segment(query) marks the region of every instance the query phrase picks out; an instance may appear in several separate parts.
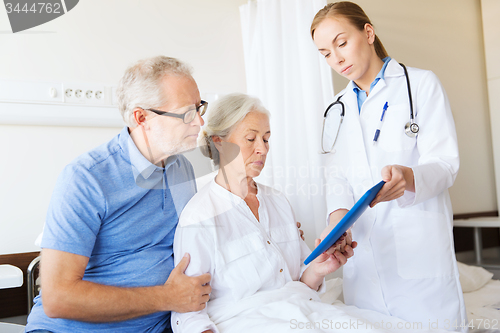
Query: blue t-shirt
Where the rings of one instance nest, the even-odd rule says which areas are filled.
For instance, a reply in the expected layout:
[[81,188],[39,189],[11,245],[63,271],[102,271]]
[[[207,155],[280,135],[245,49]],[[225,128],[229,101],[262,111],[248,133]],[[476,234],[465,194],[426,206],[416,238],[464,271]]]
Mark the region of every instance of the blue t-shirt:
[[[79,157],[65,168],[57,181],[48,210],[42,243],[42,247],[90,257],[83,279],[100,284],[123,287],[135,287],[163,285],[174,267],[173,252],[173,240],[180,213],[196,191],[193,167],[183,155],[175,155],[168,158],[164,169],[152,164],[138,151],[126,127],[109,142]],[[170,312],[161,312],[125,321],[106,323],[92,323],[61,319],[52,319],[46,316],[42,307],[42,298],[38,296],[28,319],[26,330],[45,329],[55,332],[162,332],[170,326]]]
[[[380,79],[384,79],[385,80],[384,76],[386,68],[391,59],[390,57],[385,57],[383,60],[384,62],[383,66],[372,83],[370,85],[370,93]],[[358,108],[359,113],[364,102],[367,98],[366,91],[361,89],[353,82],[354,86],[353,91],[357,94]]]

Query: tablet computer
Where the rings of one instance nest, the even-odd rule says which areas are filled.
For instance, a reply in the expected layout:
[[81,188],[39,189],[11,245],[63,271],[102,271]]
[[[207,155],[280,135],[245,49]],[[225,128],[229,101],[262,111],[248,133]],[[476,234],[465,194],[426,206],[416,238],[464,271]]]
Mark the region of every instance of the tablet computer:
[[383,180],[370,189],[362,196],[342,219],[305,260],[304,264],[308,264],[318,256],[324,252],[334,244],[354,223],[363,213],[368,207],[382,187],[385,183]]

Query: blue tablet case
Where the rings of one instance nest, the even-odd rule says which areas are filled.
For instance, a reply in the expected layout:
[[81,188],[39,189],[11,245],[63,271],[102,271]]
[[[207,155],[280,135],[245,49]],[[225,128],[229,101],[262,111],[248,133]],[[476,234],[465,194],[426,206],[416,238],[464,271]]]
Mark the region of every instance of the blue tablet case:
[[307,258],[303,263],[307,265],[318,256],[324,252],[334,244],[354,223],[363,213],[368,207],[382,187],[386,182],[381,181],[366,192],[355,204],[336,226],[322,241]]

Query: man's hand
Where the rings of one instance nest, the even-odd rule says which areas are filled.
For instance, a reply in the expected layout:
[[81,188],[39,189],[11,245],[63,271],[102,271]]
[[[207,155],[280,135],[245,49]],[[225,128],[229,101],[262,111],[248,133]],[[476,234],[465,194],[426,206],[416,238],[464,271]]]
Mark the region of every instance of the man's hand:
[[42,260],[40,265],[43,290],[42,296],[43,302],[43,309],[49,318],[63,318],[82,321],[95,322],[104,322],[121,321],[138,317],[161,311],[168,311],[184,307],[190,311],[204,307],[203,303],[207,301],[209,297],[202,295],[210,293],[210,286],[202,286],[210,281],[210,275],[192,278],[183,274],[190,258],[185,258],[180,266],[173,270],[175,276],[168,279],[166,284],[148,287],[137,287],[129,288],[104,285],[88,281],[83,279],[89,258],[67,252],[44,248],[42,252]]
[[203,309],[211,291],[210,283],[210,274],[193,277],[186,276],[184,272],[189,262],[189,256],[186,256],[172,272],[165,284],[157,286],[127,288],[98,284],[83,279],[86,267],[88,263],[88,257],[51,249],[43,249],[40,268],[43,288],[42,298],[45,313],[51,318],[63,318],[82,321],[95,322],[103,322],[122,321],[162,311],[195,311]]
[[300,237],[304,240],[305,240],[304,235],[304,231],[300,229],[301,225],[301,223],[299,222],[295,222],[297,223],[297,227],[299,230]]
[[415,192],[414,177],[413,170],[410,168],[398,165],[388,165],[383,168],[381,172],[382,178],[386,183],[384,185],[370,205],[372,208],[377,204],[381,202],[393,200],[403,196],[405,190],[411,192]]
[[188,312],[199,311],[205,308],[210,296],[211,290],[209,283],[211,279],[211,275],[208,273],[194,277],[189,277],[184,273],[190,261],[190,256],[186,253],[180,262],[172,271],[164,286],[169,290],[165,294],[169,298],[167,303],[174,305],[165,310],[174,311],[181,313]]

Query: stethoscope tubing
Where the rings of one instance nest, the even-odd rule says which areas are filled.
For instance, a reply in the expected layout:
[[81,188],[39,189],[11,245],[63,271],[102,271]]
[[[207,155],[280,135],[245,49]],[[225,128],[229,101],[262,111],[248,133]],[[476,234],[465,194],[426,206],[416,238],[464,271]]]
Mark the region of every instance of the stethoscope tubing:
[[[324,114],[321,143],[322,154],[326,154],[332,152],[338,137],[343,119],[345,115],[345,107],[344,103],[340,100],[344,95],[340,95],[334,102],[329,105],[324,113]],[[324,138],[325,124],[328,113],[332,107],[337,104],[340,104],[341,106],[340,120],[335,138],[332,145],[331,149],[327,151],[324,148]],[[408,72],[406,67],[403,63],[399,63],[403,68],[406,80],[408,93],[409,102],[410,110],[410,120],[405,126],[405,133],[410,137],[416,137],[419,131],[419,126],[415,123],[414,118],[413,102],[412,97],[410,82]]]

